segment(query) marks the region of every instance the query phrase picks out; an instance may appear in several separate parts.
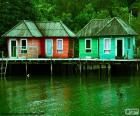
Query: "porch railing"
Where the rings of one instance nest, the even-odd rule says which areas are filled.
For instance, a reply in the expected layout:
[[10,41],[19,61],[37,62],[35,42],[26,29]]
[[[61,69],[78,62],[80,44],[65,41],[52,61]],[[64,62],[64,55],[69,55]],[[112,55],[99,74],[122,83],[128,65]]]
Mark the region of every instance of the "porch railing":
[[39,52],[38,54],[39,48],[36,46],[28,46],[25,48],[22,46],[14,46],[16,47],[12,50],[16,50],[16,54],[17,58],[38,58],[39,54]]

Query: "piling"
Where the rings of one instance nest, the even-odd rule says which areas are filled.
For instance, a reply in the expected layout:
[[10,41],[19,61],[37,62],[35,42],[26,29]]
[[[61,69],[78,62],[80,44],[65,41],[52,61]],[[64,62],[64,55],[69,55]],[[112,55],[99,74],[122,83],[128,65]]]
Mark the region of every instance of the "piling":
[[107,65],[106,63],[106,75],[108,79],[109,75],[109,71],[110,73],[109,68],[110,68],[108,63]]
[[27,60],[25,64],[26,66],[26,77],[28,74],[28,67]]
[[86,77],[87,75],[88,66],[87,68],[87,62],[86,62],[85,67],[86,73]]
[[139,71],[139,65],[137,61],[136,68],[137,66],[137,71]]
[[101,74],[102,76],[101,72],[102,73],[101,67],[102,68],[101,66],[103,65],[99,64],[99,72],[100,78],[101,80]]
[[81,69],[82,64],[81,66],[81,60],[80,63],[79,67],[80,73],[81,76],[81,71],[82,67]]
[[53,74],[53,65],[51,60],[50,71],[51,69],[51,77]]

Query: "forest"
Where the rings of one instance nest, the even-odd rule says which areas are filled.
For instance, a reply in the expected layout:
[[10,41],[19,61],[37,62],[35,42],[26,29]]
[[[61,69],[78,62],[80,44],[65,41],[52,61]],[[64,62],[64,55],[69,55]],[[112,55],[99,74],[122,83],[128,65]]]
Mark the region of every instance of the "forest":
[[[92,19],[99,19],[115,17],[120,17],[125,21],[132,26],[137,33],[140,34],[140,0],[0,0],[0,35],[1,35],[10,29],[14,26],[21,20],[43,21],[47,21],[62,20],[72,31],[76,33],[86,24]],[[1,44],[3,43],[3,39],[1,39]],[[137,40],[139,40],[139,36],[138,35]]]

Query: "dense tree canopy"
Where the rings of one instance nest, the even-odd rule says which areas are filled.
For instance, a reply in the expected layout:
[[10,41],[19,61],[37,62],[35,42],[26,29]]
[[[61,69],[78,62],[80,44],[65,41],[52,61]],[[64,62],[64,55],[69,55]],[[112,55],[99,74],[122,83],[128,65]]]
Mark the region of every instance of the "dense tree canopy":
[[31,20],[35,21],[54,20],[61,20],[69,27],[75,32],[79,31],[83,26],[93,18],[105,18],[117,16],[121,17],[122,19],[131,24],[135,30],[139,33],[140,33],[140,0],[0,0],[0,35],[1,35],[12,27],[16,24],[17,24],[19,20]]

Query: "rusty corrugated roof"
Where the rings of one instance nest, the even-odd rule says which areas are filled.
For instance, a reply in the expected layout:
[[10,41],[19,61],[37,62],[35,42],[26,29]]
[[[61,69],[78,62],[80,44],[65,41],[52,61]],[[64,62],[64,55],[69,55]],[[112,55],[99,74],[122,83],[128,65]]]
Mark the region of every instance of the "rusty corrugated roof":
[[4,37],[41,37],[42,36],[40,32],[37,28],[35,24],[31,21],[27,21],[23,20],[24,21],[21,21],[11,29],[3,35],[1,36]]
[[77,34],[78,37],[85,37],[100,36],[110,36],[117,35],[115,36],[119,35],[117,36],[122,35],[120,36],[125,35],[137,35],[137,33],[127,24],[121,19],[117,17],[115,17],[111,19],[99,19],[91,20],[85,27],[80,30]]
[[47,22],[36,22],[24,20],[20,22],[17,25],[11,29],[3,35],[1,36],[6,37],[42,37],[51,36],[62,37],[66,36],[73,37],[76,35],[61,21],[57,21]]
[[69,30],[67,26],[66,28],[66,25],[61,21],[56,21],[54,22],[36,22],[37,27],[39,28],[41,33],[45,36],[53,36],[60,37],[67,36],[74,37],[75,35],[70,29]]

